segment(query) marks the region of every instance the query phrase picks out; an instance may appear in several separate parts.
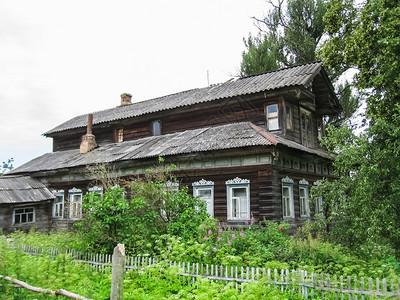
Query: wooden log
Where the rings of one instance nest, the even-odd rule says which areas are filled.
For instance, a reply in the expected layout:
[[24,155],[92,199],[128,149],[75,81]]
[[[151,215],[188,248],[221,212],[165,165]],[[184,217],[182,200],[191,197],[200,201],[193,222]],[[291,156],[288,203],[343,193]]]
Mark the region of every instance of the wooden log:
[[55,291],[49,289],[45,289],[37,287],[32,286],[22,281],[6,276],[0,275],[0,278],[2,278],[5,280],[10,281],[14,283],[18,286],[37,293],[47,294],[54,295],[61,295],[72,299],[83,300],[92,300],[84,297],[65,290],[64,289],[60,289]]
[[123,300],[123,286],[125,267],[125,250],[123,244],[118,244],[114,249],[112,260],[112,281],[110,299],[113,300]]

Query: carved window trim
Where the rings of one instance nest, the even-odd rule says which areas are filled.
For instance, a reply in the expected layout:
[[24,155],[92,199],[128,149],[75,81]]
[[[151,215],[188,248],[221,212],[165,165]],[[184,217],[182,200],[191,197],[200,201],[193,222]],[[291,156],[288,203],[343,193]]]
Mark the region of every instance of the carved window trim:
[[[204,179],[199,180],[201,181],[194,182],[192,183],[193,189],[193,196],[195,197],[199,197],[199,198],[207,203],[207,212],[210,216],[214,216],[214,182],[212,181],[207,181]],[[210,192],[210,197],[205,198],[201,197],[200,193],[207,190],[211,191]]]
[[294,207],[293,186],[293,180],[287,176],[284,178],[282,178],[282,213],[283,219],[293,219],[295,216]]
[[299,197],[300,213],[300,217],[305,218],[306,218],[310,217],[309,202],[309,182],[307,181],[303,178],[303,179],[299,181]]
[[[227,181],[226,180],[227,192],[227,221],[246,221],[250,220],[250,180],[246,179],[242,179],[238,177]],[[240,197],[239,195],[235,196],[236,193],[241,191],[245,193]]]
[[78,189],[74,187],[74,188],[69,190],[68,192],[69,196],[69,215],[70,219],[81,219],[82,217],[82,198],[83,194],[81,189]]

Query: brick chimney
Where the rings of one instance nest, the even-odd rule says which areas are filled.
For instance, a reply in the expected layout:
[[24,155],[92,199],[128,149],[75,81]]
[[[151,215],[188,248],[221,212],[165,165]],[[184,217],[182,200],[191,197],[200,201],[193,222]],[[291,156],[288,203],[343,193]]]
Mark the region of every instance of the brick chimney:
[[132,95],[128,93],[124,93],[122,94],[121,95],[121,106],[129,105],[132,104]]
[[82,140],[80,146],[80,153],[82,154],[90,152],[92,150],[97,147],[97,143],[96,142],[95,137],[92,133],[93,121],[93,114],[88,114],[88,121],[87,130],[87,134],[82,137]]

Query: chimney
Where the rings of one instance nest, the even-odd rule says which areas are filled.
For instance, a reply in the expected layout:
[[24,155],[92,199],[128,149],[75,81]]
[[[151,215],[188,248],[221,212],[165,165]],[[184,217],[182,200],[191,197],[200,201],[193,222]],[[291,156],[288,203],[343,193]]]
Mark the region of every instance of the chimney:
[[122,94],[121,95],[121,106],[129,105],[132,104],[131,97],[132,99],[132,95],[128,93],[124,93]]
[[90,152],[92,150],[97,147],[97,143],[96,142],[95,137],[92,133],[93,121],[93,114],[88,114],[88,121],[87,130],[87,134],[82,137],[82,140],[80,146],[80,153],[82,154]]

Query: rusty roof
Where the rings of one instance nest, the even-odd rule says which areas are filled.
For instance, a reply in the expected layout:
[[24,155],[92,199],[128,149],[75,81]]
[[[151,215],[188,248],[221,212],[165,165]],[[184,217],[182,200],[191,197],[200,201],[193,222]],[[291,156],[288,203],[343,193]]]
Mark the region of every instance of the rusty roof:
[[54,199],[54,195],[39,181],[28,176],[13,176],[7,175],[0,177],[0,204],[27,203],[37,202]]
[[[93,113],[93,125],[98,124],[135,117],[143,115],[196,104],[222,99],[251,94],[288,87],[300,86],[307,87],[321,70],[322,66],[322,62],[317,62],[283,69],[263,74],[233,80],[203,88],[194,89],[149,100],[133,103],[129,105],[121,106]],[[44,133],[45,136],[49,136],[54,133],[76,128],[86,127],[87,123],[87,114],[85,114],[71,119]]]
[[99,147],[86,154],[80,154],[79,149],[54,152],[45,154],[13,170],[8,173],[15,174],[28,173],[40,171],[47,171],[68,168],[79,167],[101,163],[110,163],[114,162],[135,160],[162,156],[164,157],[182,154],[197,153],[219,150],[233,149],[254,146],[274,146],[280,144],[288,147],[297,149],[321,156],[326,156],[326,152],[321,150],[313,150],[280,137],[275,136],[263,130],[250,122],[241,122],[237,123],[214,126],[190,130],[157,136],[152,136],[130,141],[126,141],[121,143],[114,143]]

